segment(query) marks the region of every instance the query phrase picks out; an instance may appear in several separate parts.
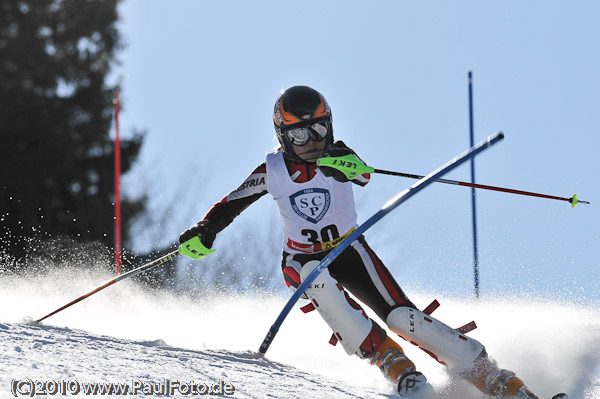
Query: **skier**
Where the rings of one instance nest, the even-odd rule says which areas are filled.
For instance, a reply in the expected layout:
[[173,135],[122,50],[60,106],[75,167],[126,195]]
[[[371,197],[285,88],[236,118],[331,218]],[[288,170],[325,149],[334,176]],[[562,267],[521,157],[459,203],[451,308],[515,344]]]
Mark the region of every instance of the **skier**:
[[[217,234],[230,224],[242,211],[265,194],[270,193],[278,205],[283,223],[283,250],[281,266],[285,283],[294,291],[329,252],[356,228],[357,222],[352,185],[365,186],[370,180],[369,174],[360,175],[349,182],[343,172],[331,167],[317,167],[316,160],[322,157],[337,157],[355,153],[341,141],[334,142],[331,111],[324,97],[314,89],[304,86],[294,86],[282,92],[275,103],[273,121],[280,147],[250,174],[239,187],[213,206],[202,220],[180,235],[181,251],[192,258],[199,258],[198,254],[208,254]],[[513,372],[499,368],[487,354],[482,344],[419,310],[404,293],[386,267],[361,236],[355,241],[323,271],[303,295],[312,302],[305,308],[315,308],[333,331],[332,343],[339,342],[349,355],[355,355],[377,366],[388,380],[395,384],[401,396],[431,389],[426,378],[406,355],[400,345],[375,321],[369,318],[358,303],[349,296],[349,291],[375,312],[388,328],[402,338],[417,345],[452,371],[472,382],[481,392],[496,398],[538,399]],[[557,394],[552,399],[567,398],[566,394]]]

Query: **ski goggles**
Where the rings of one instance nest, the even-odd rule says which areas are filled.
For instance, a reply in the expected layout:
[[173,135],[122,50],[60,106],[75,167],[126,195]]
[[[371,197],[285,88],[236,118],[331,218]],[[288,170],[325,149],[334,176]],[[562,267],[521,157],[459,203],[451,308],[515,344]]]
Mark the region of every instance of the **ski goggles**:
[[318,121],[320,122],[311,125],[300,127],[290,129],[285,131],[286,138],[294,145],[299,146],[303,146],[307,144],[309,140],[317,141],[321,141],[325,139],[329,130],[329,121]]

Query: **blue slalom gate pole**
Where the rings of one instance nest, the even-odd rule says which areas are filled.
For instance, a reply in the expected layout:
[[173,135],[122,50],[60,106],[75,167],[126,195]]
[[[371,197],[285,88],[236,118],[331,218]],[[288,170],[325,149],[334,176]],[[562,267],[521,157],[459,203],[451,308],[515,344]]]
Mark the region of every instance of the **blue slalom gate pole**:
[[439,178],[504,138],[503,133],[499,132],[474,146],[423,178],[409,188],[401,192],[391,199],[377,212],[355,230],[328,254],[310,274],[305,279],[296,290],[283,309],[273,325],[271,326],[259,349],[259,354],[264,355],[269,348],[283,322],[297,301],[307,288],[317,277],[321,272],[331,264],[333,260],[343,252],[349,245],[363,234],[368,229],[401,204],[430,184],[434,182]]
[[[475,188],[472,186],[471,191],[472,217],[473,241],[473,260],[474,282],[475,299],[479,299],[480,294],[479,289],[479,272],[478,249],[476,213],[476,199]],[[469,92],[469,107],[470,141],[470,145],[474,146],[474,134],[473,111],[472,79],[472,73],[470,70],[468,74]],[[471,162],[471,184],[475,184],[475,167],[474,160],[472,157]]]

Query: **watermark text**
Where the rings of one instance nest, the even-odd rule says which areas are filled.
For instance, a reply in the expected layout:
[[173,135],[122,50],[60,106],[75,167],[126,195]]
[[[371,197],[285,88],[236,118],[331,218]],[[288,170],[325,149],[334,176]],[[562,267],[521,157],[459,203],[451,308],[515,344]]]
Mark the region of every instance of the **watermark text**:
[[11,392],[14,397],[25,396],[32,397],[38,395],[109,395],[113,396],[144,395],[171,396],[178,395],[190,396],[217,395],[234,395],[236,389],[233,384],[220,380],[216,383],[210,384],[204,382],[184,381],[165,379],[158,381],[152,381],[132,380],[126,383],[104,382],[95,382],[87,383],[76,380],[60,380],[12,379],[11,384]]

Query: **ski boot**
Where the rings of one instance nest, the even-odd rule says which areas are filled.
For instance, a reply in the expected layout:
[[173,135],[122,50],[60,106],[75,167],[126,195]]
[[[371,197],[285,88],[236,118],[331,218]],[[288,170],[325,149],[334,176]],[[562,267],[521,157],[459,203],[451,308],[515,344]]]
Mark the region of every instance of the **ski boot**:
[[426,377],[421,373],[417,371],[413,362],[407,358],[400,346],[393,340],[389,337],[386,337],[384,342],[380,346],[368,359],[370,363],[378,366],[386,378],[396,384],[400,396],[411,394],[420,390],[430,389],[431,385],[427,381]]
[[418,391],[418,394],[423,394],[430,393],[432,389],[431,385],[427,381],[426,377],[422,373],[418,371],[408,371],[401,376],[398,383],[398,392],[402,398],[403,394],[404,395],[412,394]]
[[[489,385],[493,389],[494,397],[500,398],[521,399],[541,399],[530,391],[525,385],[523,381],[517,377],[513,372],[503,369],[499,369],[489,375],[486,379]],[[563,393],[560,393],[553,396],[552,399],[568,399],[567,395]]]
[[[542,399],[530,391],[521,379],[517,377],[514,372],[507,370],[498,368],[496,362],[488,357],[485,351],[476,359],[474,368],[460,374],[474,384],[479,390],[488,395],[495,398],[510,399]],[[568,399],[568,395],[560,393],[553,396],[551,399]]]

